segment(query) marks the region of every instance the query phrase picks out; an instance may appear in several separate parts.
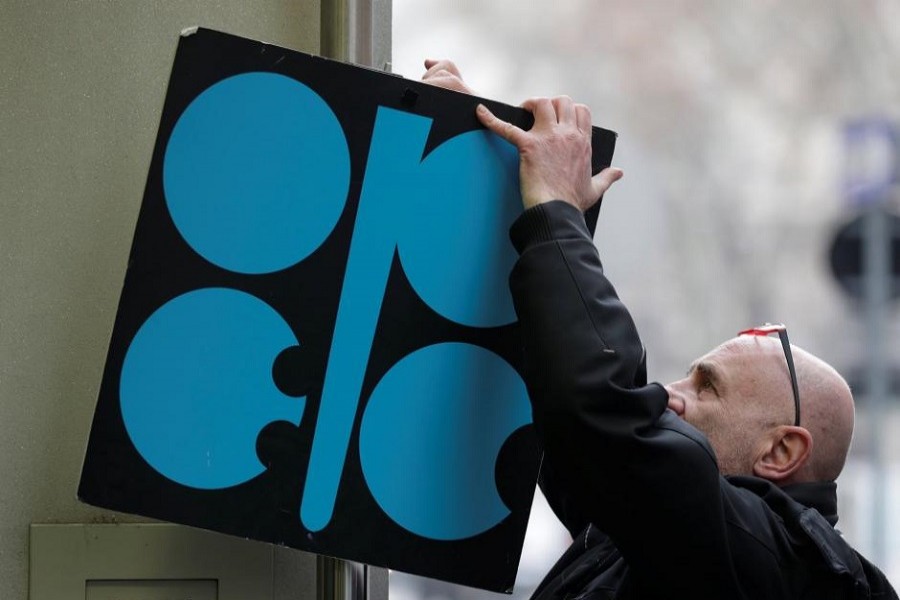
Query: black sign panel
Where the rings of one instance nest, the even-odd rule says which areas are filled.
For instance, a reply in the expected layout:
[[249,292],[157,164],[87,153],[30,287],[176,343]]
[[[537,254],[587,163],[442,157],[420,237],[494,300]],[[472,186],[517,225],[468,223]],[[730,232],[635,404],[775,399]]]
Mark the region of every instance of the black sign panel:
[[[526,390],[520,375],[520,344],[506,279],[516,257],[506,230],[521,210],[516,149],[480,127],[474,116],[475,98],[385,74],[203,29],[182,37],[175,60],[108,356],[78,495],[91,504],[497,591],[512,589],[539,464]],[[595,169],[610,164],[616,134],[595,128]],[[531,117],[520,109],[485,101],[500,116],[528,128]]]

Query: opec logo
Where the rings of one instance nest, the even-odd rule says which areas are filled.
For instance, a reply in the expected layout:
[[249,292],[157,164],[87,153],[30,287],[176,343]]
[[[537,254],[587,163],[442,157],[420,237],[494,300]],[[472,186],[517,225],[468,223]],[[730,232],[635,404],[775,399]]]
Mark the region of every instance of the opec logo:
[[[497,492],[494,467],[502,445],[513,432],[531,421],[525,385],[511,364],[487,348],[453,341],[421,347],[396,362],[381,379],[364,404],[361,392],[394,255],[421,300],[442,317],[466,327],[492,328],[515,321],[506,281],[516,257],[506,231],[521,209],[516,149],[487,131],[463,132],[423,155],[432,119],[381,106],[376,115],[345,270],[298,518],[308,531],[322,531],[331,521],[350,443],[357,443],[365,483],[381,508],[396,524],[417,535],[436,540],[460,540],[488,530],[510,514]],[[346,207],[352,174],[347,140],[335,114],[318,94],[292,77],[256,71],[227,78],[203,91],[179,117],[165,150],[162,179],[167,211],[184,241],[213,266],[242,275],[261,277],[292,267],[310,256],[330,236]],[[299,425],[307,409],[305,397],[289,397],[275,386],[272,373],[275,358],[286,349],[304,344],[281,314],[260,298],[239,289],[216,287],[191,290],[164,303],[140,326],[125,354],[118,393],[126,431],[142,458],[163,476],[186,487],[211,490],[240,486],[266,470],[256,455],[256,438],[266,425],[279,420]],[[362,408],[358,435],[353,426]]]

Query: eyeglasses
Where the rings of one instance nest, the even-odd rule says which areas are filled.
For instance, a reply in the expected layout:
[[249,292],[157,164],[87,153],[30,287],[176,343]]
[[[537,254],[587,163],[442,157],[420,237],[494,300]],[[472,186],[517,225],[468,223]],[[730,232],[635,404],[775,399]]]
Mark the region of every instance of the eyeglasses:
[[795,417],[794,426],[800,426],[800,409],[798,385],[793,358],[787,333],[786,328],[783,324],[771,324],[767,323],[766,325],[747,329],[739,332],[738,335],[745,335],[768,336],[774,333],[777,333],[782,345],[786,360],[791,380],[795,410]]

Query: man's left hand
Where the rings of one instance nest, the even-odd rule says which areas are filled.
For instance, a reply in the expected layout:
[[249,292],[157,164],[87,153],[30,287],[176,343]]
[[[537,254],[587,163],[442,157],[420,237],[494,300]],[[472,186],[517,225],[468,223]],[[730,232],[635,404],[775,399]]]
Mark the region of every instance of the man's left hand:
[[426,59],[424,63],[426,71],[422,77],[423,82],[443,88],[474,95],[476,93],[465,83],[457,66],[453,61],[446,59],[437,60],[431,59]]

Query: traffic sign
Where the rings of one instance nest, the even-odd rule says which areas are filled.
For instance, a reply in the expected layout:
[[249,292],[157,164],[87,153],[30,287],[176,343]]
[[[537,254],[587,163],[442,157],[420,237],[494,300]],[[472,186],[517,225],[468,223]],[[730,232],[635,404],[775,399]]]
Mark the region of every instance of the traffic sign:
[[[829,251],[830,266],[838,283],[852,298],[860,300],[864,297],[864,275],[865,261],[864,226],[865,214],[860,214],[838,228]],[[900,215],[885,209],[879,209],[883,218],[887,220],[887,237],[890,247],[888,252],[890,268],[889,294],[891,299],[900,298]]]

